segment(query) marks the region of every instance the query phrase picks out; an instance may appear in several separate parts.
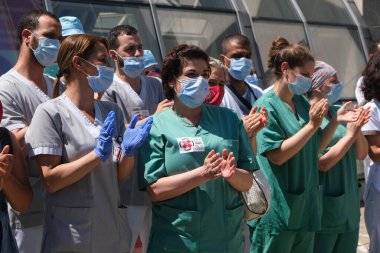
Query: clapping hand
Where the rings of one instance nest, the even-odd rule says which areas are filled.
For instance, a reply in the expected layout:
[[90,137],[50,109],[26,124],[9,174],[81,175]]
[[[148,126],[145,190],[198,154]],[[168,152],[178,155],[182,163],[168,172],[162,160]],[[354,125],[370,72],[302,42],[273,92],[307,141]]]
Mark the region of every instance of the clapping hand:
[[327,99],[322,99],[317,102],[311,105],[309,112],[309,120],[313,127],[318,128],[321,124],[325,115],[327,114],[329,106],[328,101]]
[[111,154],[112,153],[113,143],[112,137],[114,136],[115,128],[115,114],[112,110],[108,115],[104,122],[103,127],[101,128],[97,143],[95,150],[96,155],[100,158],[103,162],[106,161]]
[[357,135],[360,131],[362,127],[363,126],[369,121],[370,117],[370,108],[365,109],[362,107],[358,109],[357,109],[355,105],[354,109],[358,111],[358,117],[356,121],[348,123],[347,126],[347,135],[351,135],[353,137],[357,136]]
[[355,106],[353,110],[348,110],[349,106],[353,103],[350,101],[348,102],[346,102],[337,112],[337,122],[340,123],[345,123],[354,122],[357,120],[360,113],[360,109],[357,109]]
[[236,164],[234,154],[233,152],[228,153],[228,152],[225,148],[222,152],[222,157],[223,159],[221,169],[221,176],[226,179],[228,179],[232,177],[236,171]]
[[9,145],[5,146],[0,154],[0,191],[3,187],[4,183],[8,178],[12,172],[13,166],[13,160],[14,156],[11,154],[9,154],[10,147],[8,146]]
[[138,121],[138,116],[134,115],[127,129],[125,130],[122,143],[121,144],[121,148],[124,155],[129,157],[134,155],[134,151],[144,143],[148,136],[152,125],[153,123],[153,118],[149,117],[143,124],[136,126],[136,122]]
[[263,105],[261,108],[260,113],[256,113],[258,109],[258,106],[254,106],[250,113],[251,114],[242,117],[243,123],[246,130],[250,138],[256,136],[257,132],[267,125],[268,119],[268,113],[265,107]]

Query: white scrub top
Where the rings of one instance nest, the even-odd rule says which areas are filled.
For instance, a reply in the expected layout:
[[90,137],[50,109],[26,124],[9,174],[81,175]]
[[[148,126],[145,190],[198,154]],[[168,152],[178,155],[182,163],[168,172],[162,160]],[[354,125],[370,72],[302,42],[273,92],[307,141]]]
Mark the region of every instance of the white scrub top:
[[[10,131],[23,128],[30,125],[33,116],[38,105],[47,101],[52,97],[53,89],[53,79],[47,76],[44,76],[47,86],[47,95],[41,90],[30,80],[26,78],[12,69],[0,77],[0,100],[3,106],[3,117],[1,122],[1,126],[5,127]],[[19,228],[32,227],[42,225],[43,221],[43,202],[42,193],[43,187],[40,177],[40,173],[34,161],[28,157],[26,161],[29,179],[33,190],[33,200],[31,206],[27,212],[21,214],[12,209],[9,211],[11,226],[13,228]]]
[[[163,94],[162,84],[157,78],[145,76],[141,76],[141,90],[140,94],[136,93],[130,85],[122,80],[115,74],[114,77],[114,81],[110,88],[104,93],[102,100],[117,103],[124,115],[127,125],[135,114],[139,114],[141,118],[145,118],[155,113],[158,104],[164,99]],[[138,163],[136,158],[135,167],[130,176],[127,180],[119,184],[120,195],[122,203],[126,205],[130,205],[145,206],[151,204],[146,192],[138,190],[138,180],[137,169]]]
[[[365,105],[365,109],[366,108],[370,107],[370,118],[367,124],[364,125],[361,130],[364,135],[380,135],[380,101],[374,99]],[[366,177],[366,190],[364,198],[365,200],[369,188],[371,184],[375,186],[378,191],[380,191],[380,162],[373,162],[371,159],[369,166],[364,166],[364,170]]]
[[[226,87],[225,88],[225,93],[222,102],[220,106],[228,108],[235,112],[240,118],[244,115],[248,115],[250,112],[234,93],[231,91]],[[263,93],[262,89],[255,85],[246,83],[251,89],[247,88],[247,90],[245,94],[243,94],[243,97],[253,106],[257,99],[259,99]],[[253,92],[254,94],[251,93]]]
[[362,75],[358,80],[356,84],[355,93],[356,99],[359,106],[364,100],[364,95],[361,89],[362,85],[363,77]]
[[[77,182],[54,193],[46,193],[45,203],[44,230],[42,252],[119,252],[128,245],[128,237],[126,208],[120,208],[120,203],[117,184],[117,156],[119,152],[119,144],[114,140],[113,155],[109,157],[107,161],[101,163],[84,177]],[[93,125],[71,101],[67,96],[63,95],[40,105],[37,109],[25,138],[30,156],[34,156],[42,154],[57,155],[62,156],[62,163],[68,163],[79,159],[95,149],[100,130],[109,112],[114,111],[116,115],[116,133],[113,139],[117,140],[123,135],[125,128],[122,112],[115,103],[100,101],[95,101],[95,121]]]

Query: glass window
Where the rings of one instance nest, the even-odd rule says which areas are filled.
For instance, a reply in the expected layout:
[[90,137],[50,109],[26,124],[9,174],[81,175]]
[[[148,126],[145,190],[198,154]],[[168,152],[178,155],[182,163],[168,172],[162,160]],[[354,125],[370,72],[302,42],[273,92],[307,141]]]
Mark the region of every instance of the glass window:
[[233,10],[233,8],[230,2],[231,1],[225,0],[153,0],[153,4],[154,3],[158,5],[164,5],[169,6],[182,7],[187,6],[185,7],[200,8],[209,8],[216,9]]
[[264,85],[265,87],[270,85],[273,77],[271,71],[267,68],[268,57],[269,51],[271,46],[274,39],[279,36],[283,37],[288,40],[290,44],[297,43],[307,44],[303,25],[298,23],[273,22],[265,21],[256,21],[253,23],[253,27],[257,44],[259,48],[261,59],[265,73],[264,74]]
[[2,38],[0,41],[0,75],[8,71],[15,63],[17,59],[18,53],[18,48],[19,42],[17,38],[17,27],[22,16],[29,11],[34,10],[40,9],[44,9],[44,5],[43,0],[25,0],[21,5],[18,1],[10,0],[0,0],[0,5],[3,8],[0,8],[0,37]]
[[137,6],[133,5],[129,6],[122,5],[108,4],[76,3],[70,2],[52,1],[53,12],[59,17],[64,16],[75,16],[79,18],[83,25],[85,32],[91,34],[107,38],[109,32],[114,26],[125,24],[131,25],[137,28],[141,37],[145,49],[150,49],[153,53],[158,61],[161,59],[160,52],[154,27],[152,17],[149,6],[145,5]]
[[373,41],[377,41],[380,40],[380,16],[379,12],[380,6],[380,1],[372,0],[374,1],[363,1],[363,17],[365,21],[369,28],[371,35]]
[[304,15],[308,22],[316,22],[321,23],[325,22],[330,23],[350,25],[354,25],[353,21],[350,17],[348,12],[342,0],[317,0],[319,1],[311,0],[297,0],[297,1]]
[[216,57],[220,54],[222,41],[225,36],[232,34],[240,33],[237,21],[235,14],[208,12],[200,11],[178,10],[157,8],[158,19],[160,23],[160,27],[165,46],[167,50],[176,46],[182,43],[192,44],[198,46],[203,49],[209,54],[214,57]]
[[354,92],[357,81],[361,75],[366,63],[362,49],[357,29],[350,29],[348,28],[325,26],[310,25],[308,26],[313,47],[313,53],[316,60],[321,60],[325,61],[334,67],[337,71],[338,76],[344,85],[343,98],[349,99],[350,98],[355,98]]
[[300,20],[297,13],[293,7],[292,3],[288,0],[247,0],[245,1],[250,13],[253,18],[272,18],[277,19],[296,20]]

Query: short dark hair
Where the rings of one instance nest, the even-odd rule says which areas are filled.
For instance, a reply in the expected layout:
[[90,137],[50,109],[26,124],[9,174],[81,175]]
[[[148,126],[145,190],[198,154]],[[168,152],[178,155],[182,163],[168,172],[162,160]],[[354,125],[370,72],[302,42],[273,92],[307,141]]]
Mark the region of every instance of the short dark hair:
[[251,49],[250,48],[250,41],[246,36],[239,34],[235,34],[225,37],[222,43],[222,53],[225,54],[227,53],[228,47],[228,46],[232,41],[235,42],[245,48]]
[[25,28],[32,31],[36,29],[39,23],[39,18],[42,16],[48,16],[54,19],[59,23],[60,23],[58,17],[54,14],[48,11],[42,10],[34,10],[27,13],[22,17],[17,29],[17,37],[20,43],[22,42],[22,32]]
[[374,98],[378,100],[380,100],[380,52],[377,52],[371,57],[363,73],[362,90],[365,98],[368,102]]
[[123,34],[128,35],[133,35],[138,34],[138,32],[136,28],[132,26],[128,25],[118,25],[111,30],[108,36],[108,42],[110,49],[116,50],[120,45],[118,39],[119,36]]
[[184,44],[182,44],[174,48],[169,51],[163,60],[162,64],[161,73],[161,77],[164,91],[167,99],[172,100],[175,96],[175,90],[171,85],[175,80],[179,76],[182,74],[184,60],[201,59],[205,61],[209,69],[210,69],[209,61],[209,57],[205,51],[196,46]]

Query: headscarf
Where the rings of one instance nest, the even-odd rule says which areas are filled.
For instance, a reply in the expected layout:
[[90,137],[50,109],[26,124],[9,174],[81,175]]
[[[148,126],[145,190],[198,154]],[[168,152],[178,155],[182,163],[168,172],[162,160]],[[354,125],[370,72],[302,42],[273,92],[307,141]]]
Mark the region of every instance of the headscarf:
[[317,89],[321,87],[327,80],[331,78],[336,74],[336,70],[330,65],[325,62],[321,61],[317,61],[314,68],[314,72],[312,75],[312,83],[311,90]]

